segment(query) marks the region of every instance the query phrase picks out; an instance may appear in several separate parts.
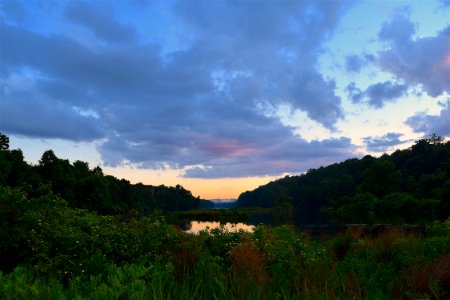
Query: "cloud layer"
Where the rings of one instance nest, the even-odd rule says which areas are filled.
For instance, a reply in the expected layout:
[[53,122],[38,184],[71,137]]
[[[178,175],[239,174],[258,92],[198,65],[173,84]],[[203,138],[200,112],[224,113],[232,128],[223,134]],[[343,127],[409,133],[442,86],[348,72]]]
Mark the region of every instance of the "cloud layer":
[[[409,89],[420,87],[432,98],[450,91],[450,26],[432,36],[416,37],[418,27],[404,14],[396,14],[378,30],[377,42],[382,43],[383,49],[357,55],[345,53],[339,58],[350,75],[362,75],[365,67],[378,68],[390,75],[376,83],[359,81],[339,87],[335,79],[339,74],[330,77],[324,76],[322,54],[332,51],[327,46],[352,2],[326,1],[242,2],[224,1],[189,3],[184,1],[152,2],[137,6],[127,2],[65,2],[22,5],[20,1],[10,0],[1,2],[0,23],[0,131],[29,137],[57,138],[75,141],[97,141],[104,165],[117,166],[130,163],[142,168],[183,170],[184,177],[208,178],[277,175],[287,172],[299,172],[354,156],[356,147],[349,138],[339,137],[339,124],[345,117],[341,88],[347,90],[348,100],[381,110],[388,103],[410,94]],[[302,112],[310,123],[317,124],[327,132],[328,138],[308,140],[297,134],[298,130],[283,123],[276,112],[279,107]],[[448,105],[437,117],[422,113],[409,118],[406,123],[417,132],[448,133]],[[368,151],[381,152],[403,143],[401,133],[388,133],[379,137],[365,137],[362,141]]]
[[387,134],[380,137],[364,137],[363,140],[367,148],[370,152],[386,152],[390,150],[394,147],[402,144],[406,142],[399,139],[404,135],[400,133],[387,133]]
[[406,124],[410,126],[415,132],[424,133],[425,135],[429,135],[433,133],[443,136],[450,136],[450,101],[448,101],[443,107],[439,115],[430,115],[423,112],[415,115],[407,119]]
[[304,111],[310,119],[334,131],[336,122],[343,118],[341,98],[335,94],[336,83],[320,73],[317,62],[324,43],[332,33],[348,4],[337,2],[303,1],[277,3],[268,2],[218,3],[199,2],[194,6],[185,2],[177,2],[167,7],[177,33],[171,48],[152,40],[142,39],[143,34],[129,24],[119,21],[114,8],[107,2],[66,2],[61,8],[63,21],[68,27],[93,36],[98,42],[87,46],[78,35],[75,39],[68,31],[44,33],[17,25],[12,14],[2,17],[1,70],[2,109],[8,112],[1,116],[0,127],[7,132],[26,136],[89,141],[101,138],[104,142],[99,149],[105,164],[113,167],[127,162],[146,168],[186,168],[185,177],[230,177],[276,175],[285,172],[300,172],[312,167],[350,157],[355,148],[348,137],[309,142],[294,134],[292,128],[282,124],[279,119],[266,112],[264,108],[285,105]]
[[388,22],[384,24],[379,34],[380,39],[387,44],[388,49],[380,52],[378,58],[380,66],[382,69],[391,73],[409,85],[422,85],[425,92],[434,97],[441,95],[445,92],[450,93],[450,25],[441,31],[434,37],[428,37],[412,38],[416,31],[415,25],[407,18],[404,15],[398,14]]
[[348,85],[346,89],[349,96],[353,103],[357,103],[364,102],[371,106],[375,108],[382,108],[386,102],[391,102],[396,100],[407,93],[408,86],[405,84],[388,81],[385,82],[373,84],[363,91],[357,87],[355,83],[353,82]]

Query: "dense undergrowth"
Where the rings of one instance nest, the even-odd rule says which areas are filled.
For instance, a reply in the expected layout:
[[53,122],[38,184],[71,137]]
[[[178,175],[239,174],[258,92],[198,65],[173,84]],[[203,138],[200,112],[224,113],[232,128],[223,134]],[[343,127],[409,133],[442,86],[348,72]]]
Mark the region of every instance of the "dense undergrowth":
[[86,210],[71,208],[58,196],[43,187],[39,195],[31,197],[22,190],[5,187],[0,190],[0,219],[2,223],[0,235],[1,266],[0,279],[0,299],[7,299],[273,299],[412,299],[423,298],[446,299],[450,298],[450,220],[428,226],[425,236],[390,229],[375,236],[363,236],[356,230],[345,232],[324,240],[310,240],[307,235],[288,226],[274,227],[258,226],[254,233],[242,232],[233,233],[218,229],[196,235],[187,234],[170,225],[158,214],[145,217],[133,216],[103,216]]

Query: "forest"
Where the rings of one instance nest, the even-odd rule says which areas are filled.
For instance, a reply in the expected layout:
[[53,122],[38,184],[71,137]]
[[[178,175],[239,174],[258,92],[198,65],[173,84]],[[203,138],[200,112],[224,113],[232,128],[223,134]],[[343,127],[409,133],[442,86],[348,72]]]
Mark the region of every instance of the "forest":
[[428,222],[435,219],[445,220],[450,214],[450,141],[444,142],[443,138],[433,134],[430,138],[425,138],[417,141],[408,149],[396,151],[390,155],[385,154],[378,158],[368,155],[360,159],[350,159],[343,162],[316,169],[312,169],[300,176],[288,176],[240,195],[238,202],[238,207],[293,207],[312,214],[320,212],[333,212],[340,221],[350,223],[413,223]]
[[166,215],[183,211],[199,214],[201,201],[182,187],[151,186],[130,183],[104,174],[99,167],[89,168],[88,163],[57,158],[51,150],[45,152],[37,165],[25,163],[21,149],[9,149],[9,137],[0,133],[0,299],[419,299],[450,299],[450,220],[449,216],[450,166],[450,143],[437,136],[417,141],[411,148],[378,158],[364,157],[309,171],[304,175],[284,178],[240,196],[240,206],[283,207],[335,212],[342,220],[368,222],[364,218],[426,225],[423,233],[405,232],[400,228],[366,235],[357,226],[328,238],[314,239],[291,226],[270,227],[263,225],[257,226],[254,232],[229,232],[222,228],[190,235],[167,222]]
[[141,215],[149,214],[155,210],[160,210],[164,212],[184,210],[198,208],[200,204],[200,199],[192,196],[191,192],[178,185],[174,187],[162,186],[152,186],[141,184],[131,184],[128,180],[116,178],[112,176],[103,174],[102,169],[98,166],[90,169],[88,163],[81,161],[76,161],[71,164],[68,159],[59,159],[52,150],[45,151],[37,165],[31,165],[24,161],[24,156],[20,149],[9,150],[9,137],[0,133],[0,186],[19,187],[33,197],[40,196],[41,190],[50,190],[65,200],[70,207],[76,207],[98,212],[100,214],[128,214],[133,211]]

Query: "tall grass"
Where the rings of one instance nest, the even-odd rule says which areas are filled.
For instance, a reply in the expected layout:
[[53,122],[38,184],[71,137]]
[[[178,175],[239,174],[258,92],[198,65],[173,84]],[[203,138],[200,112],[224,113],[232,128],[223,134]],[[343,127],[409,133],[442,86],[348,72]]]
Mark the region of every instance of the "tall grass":
[[[163,225],[153,226],[145,220],[147,228],[158,229],[158,235],[152,234],[153,240],[144,242],[138,250],[131,250],[139,257],[132,257],[121,249],[135,249],[129,244],[120,244],[117,239],[131,240],[124,237],[118,224],[113,234],[106,232],[101,237],[103,243],[109,242],[116,252],[109,252],[105,256],[100,249],[112,251],[105,245],[96,252],[88,249],[92,256],[77,260],[78,265],[68,269],[56,262],[62,253],[52,256],[52,249],[38,260],[24,262],[8,273],[0,273],[0,299],[319,299],[450,299],[450,224],[438,224],[424,236],[415,235],[397,230],[388,230],[376,236],[365,236],[353,229],[324,240],[311,240],[305,235],[288,226],[271,228],[264,226],[257,227],[254,233],[236,232],[227,232],[221,229],[195,235],[172,230],[170,226]],[[131,241],[138,241],[140,224],[129,221],[125,232],[132,232],[135,238]],[[73,244],[80,248],[87,247],[93,243],[91,239],[85,238],[90,244],[81,245]],[[119,260],[109,253],[123,253]],[[52,241],[53,244],[60,245],[58,241]],[[161,222],[158,218],[151,222]]]

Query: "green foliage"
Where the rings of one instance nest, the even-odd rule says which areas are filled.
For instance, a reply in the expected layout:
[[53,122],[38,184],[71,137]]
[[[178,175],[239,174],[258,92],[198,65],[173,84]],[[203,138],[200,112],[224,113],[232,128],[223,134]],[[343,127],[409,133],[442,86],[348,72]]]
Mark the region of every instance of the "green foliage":
[[[379,235],[362,237],[350,231],[324,241],[313,241],[290,226],[274,227],[258,226],[254,232],[228,232],[222,228],[194,235],[175,230],[159,215],[128,219],[115,216],[101,216],[85,210],[70,208],[64,200],[42,186],[41,196],[32,199],[20,189],[2,188],[2,218],[11,214],[7,231],[2,231],[2,249],[6,247],[18,252],[15,265],[0,273],[0,299],[55,299],[116,298],[139,299],[145,298],[168,299],[258,299],[323,298],[327,299],[368,298],[411,298],[447,297],[448,272],[446,268],[450,251],[450,219],[444,223],[435,222],[423,237],[398,231],[389,230]],[[15,246],[17,236],[24,243],[19,247]],[[8,234],[14,237],[7,241]]]
[[360,194],[357,194],[353,197],[345,196],[339,199],[337,203],[335,203],[336,213],[340,220],[345,222],[364,223],[370,223],[373,216],[375,204],[378,202],[378,198],[374,195],[369,193],[364,193]]
[[431,220],[436,217],[435,215],[439,207],[440,201],[435,199],[418,199],[410,194],[404,193],[393,193],[384,197],[380,200],[375,202],[375,211],[377,215],[382,216],[384,220],[393,223],[410,223]]
[[[392,221],[397,222],[429,222],[435,219],[443,220],[450,217],[450,141],[444,142],[442,137],[433,135],[429,138],[421,139],[408,149],[396,151],[390,155],[385,154],[378,158],[366,156],[361,159],[350,159],[343,162],[310,170],[305,174],[298,176],[287,176],[251,191],[247,191],[239,196],[238,207],[274,207],[288,203],[298,209],[309,212],[311,216],[318,215],[319,211],[334,212],[341,221],[346,222],[364,223]],[[309,222],[314,223],[318,221],[312,218]]]
[[[119,264],[136,261],[143,256],[155,258],[160,254],[163,241],[175,233],[159,216],[149,216],[138,219],[134,218],[125,220],[117,216],[100,216],[85,210],[69,208],[64,200],[50,192],[37,198],[28,198],[24,192],[18,189],[0,188],[1,205],[0,216],[4,223],[2,227],[0,239],[2,243],[1,261],[15,264],[21,263],[33,268],[42,273],[60,273],[69,278],[91,273],[94,266],[101,268],[101,262],[106,261]],[[13,266],[4,266],[4,269],[9,269]]]
[[1,133],[0,134],[0,151],[5,151],[9,150],[9,137]]
[[355,240],[352,235],[350,231],[345,231],[347,232],[337,234],[337,235],[332,238],[327,242],[330,253],[334,257],[339,260],[346,256],[347,254],[353,246]]
[[88,163],[76,160],[72,165],[68,160],[58,158],[51,149],[44,152],[37,166],[30,166],[25,162],[21,150],[9,150],[9,137],[0,133],[0,186],[23,187],[30,195],[34,196],[34,191],[43,185],[49,186],[51,191],[65,199],[71,207],[83,208],[103,214],[128,215],[133,209],[141,215],[146,215],[155,210],[161,210],[165,212],[198,208],[200,204],[199,199],[192,196],[191,192],[179,185],[175,187],[157,186],[151,186],[140,184],[131,184],[126,180],[120,180],[112,176],[105,176],[99,166],[90,169]]
[[386,160],[382,157],[372,166],[364,170],[362,182],[358,188],[363,192],[371,193],[377,196],[377,197],[381,197],[387,194],[392,193],[398,190],[401,180],[401,172],[397,170],[395,165],[393,161]]

